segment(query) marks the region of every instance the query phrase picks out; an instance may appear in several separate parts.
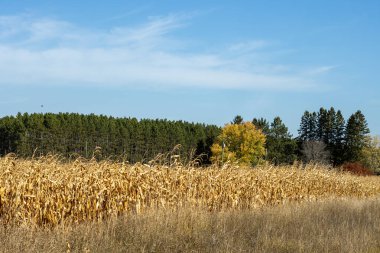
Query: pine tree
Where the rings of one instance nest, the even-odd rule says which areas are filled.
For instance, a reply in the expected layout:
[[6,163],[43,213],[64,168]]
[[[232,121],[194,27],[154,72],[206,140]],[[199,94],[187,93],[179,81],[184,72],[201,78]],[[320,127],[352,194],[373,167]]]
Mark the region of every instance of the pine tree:
[[271,127],[267,136],[266,146],[267,152],[267,159],[277,165],[285,163],[293,163],[296,158],[297,143],[292,139],[288,129],[279,117],[275,117],[272,123],[271,122]]
[[0,155],[13,152],[22,157],[29,157],[33,155],[42,155],[51,152],[68,157],[80,155],[89,158],[97,148],[97,158],[123,158],[133,163],[150,160],[160,153],[166,153],[170,151],[178,144],[182,146],[180,153],[181,157],[186,158],[197,149],[195,154],[207,154],[203,158],[205,163],[210,162],[211,151],[210,147],[221,130],[218,126],[189,123],[181,121],[155,120],[128,118],[116,118],[93,114],[87,115],[69,113],[23,114],[19,113],[16,117],[6,117],[0,118]]
[[242,124],[243,122],[243,118],[239,115],[235,116],[235,117],[231,123],[232,124]]
[[258,118],[254,118],[252,121],[252,122],[255,126],[255,127],[259,129],[266,135],[268,135],[270,130],[269,130],[270,128],[269,123],[266,119],[262,118],[256,119]]
[[301,122],[299,131],[299,139],[302,141],[313,141],[318,140],[318,118],[316,113],[315,112],[311,113],[309,111],[305,111],[301,119]]
[[360,110],[351,115],[347,122],[345,138],[346,148],[346,161],[359,161],[361,157],[360,158],[360,154],[363,148],[367,145],[368,135],[370,133],[367,122],[364,116]]
[[335,138],[334,133],[334,129],[335,123],[337,116],[334,108],[332,106],[328,112],[327,111],[327,115],[326,119],[327,119],[325,127],[325,139],[324,141],[328,148],[332,150],[333,149],[334,139]]
[[322,107],[321,107],[317,115],[317,139],[318,141],[322,141],[325,143],[329,142],[328,141],[327,133],[328,117],[328,111]]
[[277,116],[277,118],[276,116],[271,124],[270,133],[270,134],[272,137],[277,138],[282,138],[287,139],[285,138],[290,138],[291,136],[288,131],[288,129],[282,121],[281,118]]
[[336,114],[335,119],[333,123],[333,148],[331,152],[334,165],[339,165],[343,163],[344,161],[344,148],[345,142],[344,144],[345,134],[345,121],[343,116],[340,110],[338,110]]

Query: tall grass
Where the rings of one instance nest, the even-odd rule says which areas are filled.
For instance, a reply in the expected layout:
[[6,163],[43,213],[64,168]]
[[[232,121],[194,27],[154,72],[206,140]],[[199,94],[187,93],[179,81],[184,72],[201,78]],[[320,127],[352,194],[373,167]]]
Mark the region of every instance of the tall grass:
[[142,214],[124,215],[117,218],[110,218],[103,222],[87,222],[74,226],[57,226],[51,229],[41,227],[35,228],[20,226],[0,227],[0,252],[293,252],[380,252],[380,217],[378,213],[380,209],[380,199],[366,199],[362,200],[352,200],[332,201],[292,204],[249,210],[231,210],[219,212],[210,212],[206,209],[183,208],[176,210],[148,210]]

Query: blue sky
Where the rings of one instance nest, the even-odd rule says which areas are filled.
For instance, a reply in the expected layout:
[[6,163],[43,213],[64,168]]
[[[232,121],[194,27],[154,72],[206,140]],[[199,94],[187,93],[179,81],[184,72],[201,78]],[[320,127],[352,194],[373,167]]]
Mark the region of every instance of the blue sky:
[[330,1],[285,0],[279,1],[114,1],[56,1],[6,0],[0,2],[0,116],[15,114],[19,112],[78,112],[142,118],[164,118],[224,125],[239,113],[246,121],[258,116],[270,120],[279,115],[295,136],[304,110],[317,111],[320,107],[341,109],[346,118],[360,108],[366,117],[373,135],[380,135],[380,79],[379,75],[380,37],[380,1],[362,1],[338,0]]

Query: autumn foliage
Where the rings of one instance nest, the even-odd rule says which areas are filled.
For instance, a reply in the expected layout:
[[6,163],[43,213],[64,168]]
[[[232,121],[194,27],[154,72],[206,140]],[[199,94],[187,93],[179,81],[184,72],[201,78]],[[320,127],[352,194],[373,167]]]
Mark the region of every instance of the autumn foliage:
[[345,171],[349,172],[356,175],[365,176],[370,176],[375,174],[370,170],[362,165],[361,163],[356,162],[354,163],[346,163],[342,166],[342,170]]
[[265,143],[266,139],[265,135],[250,122],[244,122],[240,124],[228,124],[222,129],[222,133],[216,138],[216,142],[211,146],[212,155],[211,160],[215,163],[223,163],[227,162],[236,163],[247,165],[254,165],[259,163],[265,155]]

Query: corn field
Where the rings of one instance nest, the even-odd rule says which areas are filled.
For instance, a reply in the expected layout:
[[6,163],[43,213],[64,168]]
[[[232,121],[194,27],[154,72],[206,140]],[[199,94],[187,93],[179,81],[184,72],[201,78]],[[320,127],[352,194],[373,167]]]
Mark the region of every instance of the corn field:
[[190,207],[205,207],[212,211],[231,209],[248,209],[297,201],[312,201],[332,198],[351,197],[360,198],[380,195],[380,177],[359,177],[340,172],[317,165],[272,167],[268,165],[256,168],[241,168],[230,166],[222,169],[214,167],[204,168],[176,165],[170,167],[162,165],[127,164],[105,161],[101,162],[80,160],[64,163],[52,156],[28,160],[8,156],[0,159],[0,221],[4,224],[23,224],[39,226],[49,226],[101,220],[107,217],[120,215],[130,212],[139,213],[150,208],[176,209],[183,206]]

